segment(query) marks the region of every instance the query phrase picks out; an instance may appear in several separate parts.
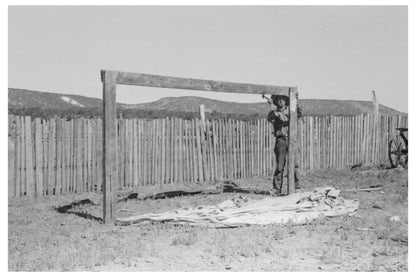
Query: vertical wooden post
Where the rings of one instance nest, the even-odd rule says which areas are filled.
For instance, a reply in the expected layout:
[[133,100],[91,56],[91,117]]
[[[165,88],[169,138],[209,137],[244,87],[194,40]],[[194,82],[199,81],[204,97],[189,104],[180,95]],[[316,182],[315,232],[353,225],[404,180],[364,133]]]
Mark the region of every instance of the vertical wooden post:
[[288,194],[291,194],[295,192],[294,174],[295,164],[295,153],[297,145],[297,140],[296,142],[297,134],[297,96],[298,92],[296,87],[290,87],[289,92],[289,140],[288,163]]
[[34,198],[35,196],[35,183],[34,176],[33,157],[34,153],[31,151],[33,151],[32,146],[32,132],[31,117],[26,115],[25,120],[25,142],[26,164],[26,195],[30,197],[30,198]]
[[59,196],[62,192],[62,181],[61,183],[62,175],[62,126],[62,122],[60,119],[56,119],[56,164],[55,183],[56,191],[55,189],[55,194],[59,194]]
[[8,118],[8,152],[8,195],[9,197],[13,196],[17,196],[15,194],[16,181],[15,183],[16,177],[15,179],[16,173],[15,175],[16,156],[17,158],[16,151],[16,131],[15,116],[13,115],[9,115]]
[[35,190],[34,194],[36,199],[42,196],[43,188],[43,156],[43,152],[42,145],[43,147],[41,132],[42,134],[42,127],[41,120],[40,118],[36,118],[34,122],[35,124],[35,157],[34,161],[35,163]]
[[116,145],[117,141],[116,124],[116,81],[117,73],[110,71],[101,71],[101,75],[103,84],[103,219],[105,223],[113,222],[115,218],[115,188],[117,187],[116,183],[118,179],[117,176],[117,150]]
[[199,106],[200,108],[200,117],[202,124],[204,132],[206,132],[205,117],[205,107],[203,104]]
[[14,165],[15,173],[15,189],[14,193],[15,197],[19,197],[21,196],[22,178],[21,180],[23,169],[24,160],[23,162],[22,159],[21,153],[22,145],[22,137],[23,131],[21,127],[21,121],[20,117],[16,116],[15,119],[15,131],[15,151],[16,155],[15,160],[15,167]]
[[379,147],[379,138],[378,134],[379,126],[379,106],[377,97],[375,92],[373,89],[372,93],[373,111],[373,135],[372,133],[373,138],[373,142],[372,163],[376,163],[378,162],[377,155],[377,147]]

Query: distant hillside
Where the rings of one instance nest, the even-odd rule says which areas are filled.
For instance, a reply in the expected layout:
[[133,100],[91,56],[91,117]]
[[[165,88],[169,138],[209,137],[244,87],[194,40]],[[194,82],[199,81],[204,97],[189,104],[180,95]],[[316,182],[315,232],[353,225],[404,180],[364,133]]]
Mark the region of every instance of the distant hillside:
[[23,107],[28,108],[41,108],[62,109],[78,107],[88,108],[97,107],[102,107],[102,100],[100,99],[71,94],[61,94],[55,93],[34,91],[30,90],[9,88],[8,91],[8,102],[9,108],[19,108]]
[[[266,115],[269,109],[268,104],[264,102],[252,103],[243,103],[229,102],[199,97],[188,96],[182,97],[166,97],[153,102],[134,105],[118,103],[118,109],[126,111],[131,114],[135,111],[149,111],[149,113],[157,111],[173,112],[198,113],[199,109],[199,105],[204,105],[207,113],[226,114],[243,114],[247,116],[252,115],[257,117]],[[95,110],[99,112],[102,107],[102,100],[100,99],[70,94],[62,94],[9,88],[8,92],[9,98],[8,102],[10,110],[34,108],[39,109],[78,111],[87,110]],[[312,99],[300,99],[300,105],[305,116],[342,115],[353,115],[371,113],[373,108],[372,101],[340,100]],[[380,114],[398,115],[403,113],[380,104]]]
[[[120,105],[123,107],[131,109],[141,109],[182,111],[195,112],[199,112],[199,105],[204,104],[206,112],[233,113],[242,114],[240,113],[254,114],[258,113],[265,114],[269,111],[269,106],[266,102],[252,103],[243,103],[229,102],[199,97],[183,96],[185,97],[166,97],[153,102],[134,105]],[[372,113],[373,109],[373,105],[371,101],[343,100],[309,99],[299,99],[300,105],[305,116],[341,115],[352,115]],[[397,115],[403,113],[383,105],[379,105],[379,112],[382,114]]]
[[[261,113],[268,110],[268,104],[264,102],[262,103],[245,103],[229,102],[218,100],[200,97],[190,96],[183,96],[181,97],[168,97],[162,98],[153,102],[146,103],[134,105],[129,105],[123,104],[122,107],[130,109],[157,110],[185,111],[188,112],[199,112],[199,106],[203,104],[205,107],[205,111],[209,113],[214,111],[220,113],[248,113],[250,114]],[[261,97],[259,94],[259,100]]]

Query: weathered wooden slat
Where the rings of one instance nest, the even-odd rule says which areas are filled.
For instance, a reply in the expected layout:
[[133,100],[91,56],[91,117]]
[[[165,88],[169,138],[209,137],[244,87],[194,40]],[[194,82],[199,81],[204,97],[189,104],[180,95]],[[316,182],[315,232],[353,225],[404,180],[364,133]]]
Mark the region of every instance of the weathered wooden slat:
[[236,123],[236,143],[237,149],[236,153],[237,159],[237,174],[238,178],[242,179],[242,168],[243,164],[242,155],[242,134],[241,125],[239,120],[237,120]]
[[76,134],[77,132],[76,127],[77,129],[76,123],[76,119],[72,120],[71,121],[71,152],[70,156],[71,162],[71,192],[74,193],[76,192]]
[[358,162],[358,127],[358,118],[359,117],[355,116],[353,118],[353,132],[354,136],[353,141],[354,157],[353,164],[357,164]]
[[323,168],[323,161],[324,157],[323,152],[323,138],[322,136],[323,132],[322,123],[322,119],[321,117],[317,117],[318,139],[317,146],[318,144],[318,155],[319,161],[318,168]]
[[[68,143],[67,134],[67,126],[66,121],[65,119],[61,119],[62,140],[61,148],[62,158],[61,157],[62,163],[62,169],[61,173],[62,173],[61,177],[62,181],[61,186],[62,184],[62,193],[64,193],[68,192],[67,173],[67,149],[66,151]],[[50,195],[52,192],[49,186],[48,185],[48,190]],[[48,138],[48,144],[50,140],[50,135]],[[48,154],[48,160],[50,156],[48,152]],[[48,161],[48,167],[49,167],[49,159]],[[49,172],[49,168],[48,168],[48,172]],[[47,129],[50,130],[50,128]],[[49,185],[49,181],[48,184]]]
[[[250,123],[249,121],[245,121],[244,123],[243,121],[243,137],[244,145],[243,152],[244,158],[243,156],[244,162],[244,178],[247,178],[249,175],[249,132],[249,127]],[[271,162],[270,167],[272,167],[272,159]]]
[[17,145],[16,141],[17,141],[15,117],[14,115],[9,115],[8,118],[8,197],[15,197],[16,195],[15,190],[16,192],[16,174],[17,170],[15,170],[17,163],[17,155],[16,148],[17,150]]
[[338,143],[338,117],[334,117],[334,121],[333,126],[334,130],[333,131],[333,151],[334,167],[332,168],[338,168],[338,156],[339,158],[338,151],[339,150]]
[[139,169],[139,164],[138,159],[139,161],[138,150],[138,143],[139,145],[138,138],[138,120],[136,119],[132,119],[132,148],[128,151],[132,151],[133,155],[132,156],[132,187],[136,187],[139,186],[139,179],[138,181],[139,176],[138,167]]
[[218,133],[217,126],[218,126],[216,121],[212,120],[211,124],[212,124],[213,145],[213,151],[214,169],[214,179],[217,180],[219,179],[218,157]]
[[199,119],[195,120],[196,137],[196,141],[197,147],[196,146],[197,151],[198,169],[198,180],[199,182],[203,182],[204,180],[203,165],[202,146],[201,132],[202,126],[202,125]]
[[228,160],[229,156],[228,139],[228,127],[227,120],[222,118],[220,127],[221,133],[221,151],[222,161],[223,179],[228,179],[229,177],[229,165]]
[[15,136],[15,167],[14,166],[15,172],[15,184],[14,197],[18,197],[22,196],[22,189],[21,191],[22,185],[22,181],[21,179],[23,170],[22,155],[21,150],[22,152],[22,135],[23,131],[21,127],[21,119],[18,115],[15,118],[15,125],[16,129]]
[[75,120],[70,120],[68,126],[68,135],[69,133],[68,140],[68,146],[69,144],[68,153],[68,166],[69,164],[68,171],[68,188],[69,192],[74,193],[74,166],[75,168],[74,160],[75,156],[74,147],[74,136],[75,132],[74,130]]
[[161,187],[162,189],[165,178],[165,166],[164,164],[165,160],[164,156],[165,154],[164,150],[165,146],[165,140],[163,136],[164,134],[165,123],[165,119],[158,119],[156,125],[156,148],[157,146],[156,153],[156,167],[157,165],[156,172],[156,184],[158,184],[160,189]]
[[125,178],[125,187],[131,187],[133,182],[133,175],[132,170],[133,172],[133,165],[132,167],[133,161],[133,150],[132,152],[133,145],[132,141],[133,125],[133,119],[126,119],[126,139],[125,160],[125,166],[124,170]]
[[134,146],[133,141],[133,129],[134,119],[128,119],[127,122],[127,150],[126,148],[127,154],[126,174],[127,180],[127,186],[132,188],[133,184],[133,159],[134,151],[132,150]]
[[161,129],[162,121],[161,119],[157,119],[156,124],[156,136],[157,142],[156,146],[157,158],[156,163],[157,161],[156,174],[156,184],[161,184],[161,147]]
[[[241,159],[242,163],[241,168],[242,169],[241,178],[245,178],[246,176],[246,151],[245,153],[246,145],[246,130],[245,125],[246,127],[246,122],[240,121],[240,131],[241,149]],[[270,160],[269,162],[269,169],[270,167]]]
[[191,130],[192,142],[192,157],[193,161],[194,177],[194,182],[198,182],[199,178],[199,166],[197,146],[198,142],[197,143],[197,138],[196,131],[197,133],[196,124],[197,124],[195,119],[193,119],[191,120],[191,124],[192,132]]
[[[83,180],[83,165],[82,163],[84,150],[83,147],[82,137],[83,121],[82,119],[77,119],[76,122],[77,129],[76,132],[76,167],[76,192],[79,193],[84,191]],[[117,144],[115,143],[111,145],[113,147]]]
[[139,171],[139,178],[138,180],[140,185],[143,186],[144,184],[144,171],[143,169],[145,161],[144,152],[144,133],[143,120],[138,120],[138,125],[137,123],[138,129],[138,152],[139,168],[138,173]]
[[73,178],[73,190],[74,194],[79,192],[78,183],[79,176],[78,175],[78,166],[79,168],[78,161],[78,157],[79,149],[80,145],[78,143],[79,123],[79,119],[75,119],[74,121],[73,132]]
[[[137,133],[137,147],[136,145],[137,151],[137,185],[139,186],[143,186],[143,156],[143,121],[139,119],[138,118],[136,123]],[[127,149],[127,140],[124,147],[123,146],[123,150],[125,157],[127,154],[131,149]],[[122,186],[126,187],[126,183]],[[127,128],[125,128],[125,133],[127,130]],[[127,158],[123,158],[126,160],[127,162]],[[127,166],[126,162],[124,166]],[[125,173],[125,168],[124,171]]]
[[259,139],[260,137],[259,144],[259,160],[260,162],[259,175],[263,176],[264,174],[264,167],[263,163],[264,159],[263,160],[264,152],[264,128],[263,130],[264,123],[263,119],[260,119],[259,124]]
[[48,161],[48,131],[49,121],[45,120],[42,120],[42,137],[43,157],[42,171],[43,179],[43,193],[44,195],[48,195],[48,173],[47,169]]
[[21,187],[20,185],[21,196],[27,195],[27,175],[26,154],[26,120],[24,116],[20,117],[21,129],[22,131],[20,140],[21,146],[20,148],[21,152],[21,180]]
[[152,150],[150,149],[149,148],[149,125],[147,120],[143,121],[143,143],[144,155],[143,164],[144,180],[143,178],[144,185],[147,185],[148,183],[149,178],[148,169],[149,150]]
[[190,177],[190,181],[193,183],[195,183],[195,168],[194,149],[195,148],[194,145],[193,124],[192,120],[189,120],[188,123],[188,143],[189,151],[188,149],[189,155],[189,163]]
[[186,120],[182,119],[182,126],[181,130],[182,138],[182,153],[183,157],[182,168],[183,181],[185,184],[188,180],[188,170],[187,144],[187,136],[186,129],[187,125],[186,124]]
[[193,181],[194,183],[194,174],[193,165],[192,146],[192,139],[191,126],[191,122],[192,121],[188,120],[186,122],[186,129],[187,143],[187,147],[188,167],[188,181],[192,183]]
[[146,185],[150,185],[150,180],[151,176],[150,172],[151,168],[151,164],[149,163],[152,149],[151,148],[151,139],[150,126],[151,122],[147,121],[144,122],[145,130],[145,144],[144,148],[146,152],[145,157],[145,164],[144,162],[145,168],[145,183]]
[[103,189],[103,162],[103,122],[100,118],[97,122],[98,122],[97,141],[97,187],[97,191],[102,191]]
[[177,183],[178,181],[178,134],[178,120],[175,118],[173,118],[172,121],[172,138],[171,136],[172,142],[172,150],[173,148],[172,155],[172,175],[173,183]]
[[255,121],[251,121],[249,127],[250,137],[249,135],[250,141],[250,148],[251,164],[250,175],[253,176],[255,175],[255,166],[254,143],[255,131],[254,127]]
[[165,137],[165,127],[166,129],[165,123],[166,119],[159,119],[157,125],[157,131],[156,135],[157,141],[157,170],[156,174],[157,180],[156,184],[159,184],[159,188],[161,189],[164,187],[166,170],[165,165],[166,161],[165,154],[166,156],[165,150],[166,146]]
[[26,168],[26,195],[34,199],[36,191],[34,175],[33,156],[32,131],[31,120],[30,116],[26,116],[28,117],[25,117],[25,136]]
[[187,123],[187,141],[189,165],[189,181],[192,182],[190,183],[195,182],[194,170],[193,147],[194,149],[193,144],[192,125],[192,121],[188,120]]
[[[87,119],[82,119],[81,122],[81,142],[82,146],[81,163],[81,168],[82,172],[81,179],[81,190],[82,192],[87,191],[87,182],[88,178],[87,165],[87,159],[88,151],[87,146],[88,148],[87,135]],[[117,142],[116,147],[118,144]]]
[[62,192],[62,123],[61,119],[57,119],[56,122],[56,173],[55,177],[56,189],[56,194],[61,194]]
[[353,153],[352,142],[353,134],[352,121],[352,117],[348,117],[347,121],[348,131],[347,130],[348,134],[348,161],[347,165],[349,168],[352,164],[353,166],[353,159],[352,151]]
[[226,141],[225,137],[226,131],[225,126],[226,128],[226,124],[224,119],[221,119],[220,122],[219,127],[220,137],[220,141],[219,148],[220,146],[221,166],[221,179],[226,179],[228,175],[227,166],[227,156]]
[[[149,129],[150,133],[149,138],[149,149],[152,151],[149,151],[149,155],[148,157],[150,166],[149,169],[149,185],[154,185],[155,181],[155,166],[156,154],[155,127],[155,120],[153,120],[149,122]],[[179,164],[177,164],[177,177],[179,180]],[[178,132],[178,128],[176,128],[176,135]],[[179,159],[179,155],[177,155],[178,157]],[[177,143],[176,146],[178,146]]]
[[342,168],[342,138],[341,127],[342,129],[341,122],[341,117],[337,117],[337,136],[336,134],[337,140],[337,168]]
[[236,179],[238,178],[237,171],[237,149],[236,142],[237,144],[236,137],[237,137],[236,132],[237,132],[236,127],[236,122],[235,120],[231,120],[231,128],[230,133],[231,135],[230,139],[231,143],[232,155],[232,176],[235,180]]
[[[97,180],[96,175],[96,137],[97,131],[96,127],[97,127],[96,123],[96,119],[92,119],[91,122],[91,129],[89,133],[91,144],[91,154],[90,152],[91,160],[91,167],[90,171],[91,177],[91,182],[89,186],[89,191],[94,191]],[[122,184],[124,184],[124,160],[121,160],[120,163],[123,163],[123,170],[121,176],[123,177]],[[124,141],[124,135],[123,137],[123,143]],[[123,122],[124,123],[124,119]]]
[[214,172],[213,154],[212,147],[213,149],[212,142],[212,128],[211,123],[210,121],[206,121],[206,138],[207,150],[207,154],[208,164],[207,162],[208,170],[208,180],[210,181],[214,180]]
[[166,155],[166,172],[165,174],[166,184],[170,184],[171,182],[171,138],[171,128],[172,120],[169,118],[167,118],[166,123],[166,145],[165,149]]
[[178,121],[178,180],[179,182],[183,182],[183,167],[184,163],[183,150],[183,121],[184,120],[180,119]]
[[224,161],[224,157],[223,150],[224,150],[223,143],[223,134],[222,127],[223,125],[222,120],[221,118],[218,122],[217,126],[218,138],[217,144],[218,150],[218,159],[219,175],[219,179],[222,180],[225,178]]
[[147,74],[125,72],[121,72],[106,70],[101,70],[103,76],[105,72],[117,76],[116,80],[117,84],[142,86],[167,88],[218,92],[236,93],[255,94],[265,94],[284,95],[288,96],[289,92],[289,86],[278,86],[257,84],[239,83],[219,81],[208,80],[187,78],[183,78],[166,76]]
[[[92,191],[92,181],[93,177],[92,168],[92,128],[93,120],[87,120],[87,191],[90,192]],[[120,184],[122,184],[122,182],[120,179]],[[119,164],[122,164],[120,161]]]

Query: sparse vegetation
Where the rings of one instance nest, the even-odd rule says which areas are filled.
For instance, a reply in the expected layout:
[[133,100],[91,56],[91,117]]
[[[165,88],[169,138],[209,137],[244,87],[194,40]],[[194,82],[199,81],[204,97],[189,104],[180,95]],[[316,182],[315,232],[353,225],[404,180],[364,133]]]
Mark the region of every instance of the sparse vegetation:
[[[144,225],[119,227],[112,225],[102,225],[97,222],[72,215],[58,214],[52,207],[69,203],[76,199],[91,198],[95,204],[101,202],[101,194],[70,195],[55,197],[45,197],[37,202],[25,198],[9,199],[9,271],[88,271],[92,270],[117,271],[131,270],[138,271],[288,271],[407,271],[408,264],[407,170],[371,170],[364,171],[334,170],[322,170],[303,174],[303,190],[311,191],[314,187],[330,185],[340,189],[344,198],[358,198],[360,202],[359,212],[353,216],[318,219],[301,226],[290,224],[283,225],[275,224],[263,226],[258,225],[231,229],[212,229],[205,227],[178,226],[158,223]],[[118,216],[170,211],[180,207],[215,204],[238,195],[225,193],[218,195],[198,195],[156,200],[140,201],[132,200],[118,205]],[[355,192],[354,188],[370,183],[374,178],[383,188],[382,192]],[[238,181],[248,184],[253,183],[266,187],[271,186],[266,177]],[[97,216],[101,215],[101,207],[92,205],[81,208]],[[249,198],[259,198],[263,196],[252,194]]]

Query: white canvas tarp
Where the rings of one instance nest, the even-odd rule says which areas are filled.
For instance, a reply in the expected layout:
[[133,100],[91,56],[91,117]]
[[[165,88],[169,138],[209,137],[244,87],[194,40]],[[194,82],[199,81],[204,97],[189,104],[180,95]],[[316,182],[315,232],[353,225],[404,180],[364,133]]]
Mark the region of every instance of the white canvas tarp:
[[313,192],[304,192],[282,197],[267,197],[259,200],[255,200],[240,196],[221,203],[217,205],[183,208],[178,210],[157,214],[147,214],[116,219],[116,224],[121,225],[139,224],[149,222],[170,222],[178,224],[184,224],[206,226],[218,228],[231,227],[237,227],[254,224],[266,225],[267,224],[283,224],[290,221],[295,224],[302,224],[317,218],[324,217],[330,217],[344,215],[350,215],[354,213],[358,210],[358,200],[347,200],[339,197],[340,191],[330,187],[318,188]]

